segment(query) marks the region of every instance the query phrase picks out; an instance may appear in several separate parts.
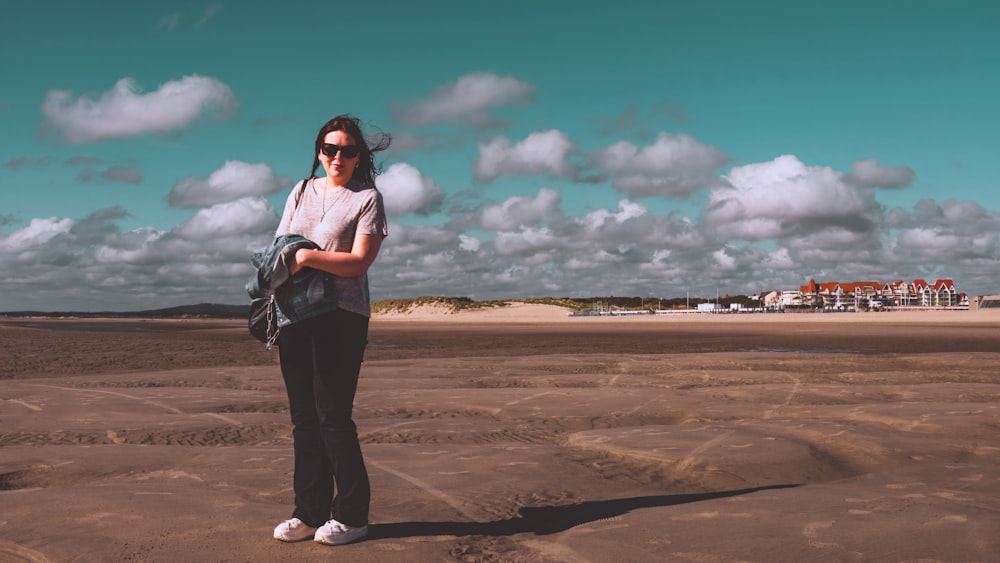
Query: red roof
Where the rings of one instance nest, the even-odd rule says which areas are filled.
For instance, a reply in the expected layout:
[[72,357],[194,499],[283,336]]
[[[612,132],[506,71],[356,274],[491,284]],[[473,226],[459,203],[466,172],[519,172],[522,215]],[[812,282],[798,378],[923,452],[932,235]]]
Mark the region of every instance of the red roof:
[[799,287],[801,293],[812,293],[829,294],[836,293],[838,288],[845,293],[856,293],[869,288],[881,294],[886,288],[892,291],[905,290],[918,293],[930,288],[936,292],[944,290],[955,292],[955,287],[952,279],[940,279],[931,284],[922,279],[916,278],[911,285],[901,280],[886,284],[874,281],[834,282],[817,283],[814,279],[810,279],[808,284]]
[[946,279],[940,280],[936,280],[933,286],[935,290],[939,291],[945,288],[954,291],[954,285],[951,279]]

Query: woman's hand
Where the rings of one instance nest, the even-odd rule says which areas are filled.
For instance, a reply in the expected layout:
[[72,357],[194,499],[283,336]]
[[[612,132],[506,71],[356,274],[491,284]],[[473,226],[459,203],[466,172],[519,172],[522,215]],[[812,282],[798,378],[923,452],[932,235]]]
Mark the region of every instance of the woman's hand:
[[315,251],[313,249],[301,248],[294,253],[292,263],[289,267],[289,271],[291,275],[294,275],[306,267],[304,263],[308,258],[308,254]]

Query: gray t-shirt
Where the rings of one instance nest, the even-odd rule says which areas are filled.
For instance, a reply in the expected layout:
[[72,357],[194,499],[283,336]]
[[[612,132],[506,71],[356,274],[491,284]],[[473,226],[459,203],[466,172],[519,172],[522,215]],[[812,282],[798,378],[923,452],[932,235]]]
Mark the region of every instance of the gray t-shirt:
[[[308,182],[297,205],[295,200],[303,182],[298,182],[289,195],[276,235],[298,234],[314,242],[326,251],[351,252],[356,235],[376,235],[384,237],[388,235],[387,222],[382,196],[375,188],[352,181],[342,188],[328,190],[325,197],[315,189],[315,178]],[[367,316],[371,314],[370,299],[367,274],[354,277],[335,276],[339,308]]]

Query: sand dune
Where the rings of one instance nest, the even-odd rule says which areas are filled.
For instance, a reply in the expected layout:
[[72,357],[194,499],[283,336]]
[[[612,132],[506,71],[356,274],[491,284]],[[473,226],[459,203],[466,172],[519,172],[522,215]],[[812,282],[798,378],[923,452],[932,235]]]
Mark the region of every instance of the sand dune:
[[981,312],[568,319],[561,310],[525,304],[505,310],[445,314],[434,310],[374,319],[355,412],[374,489],[371,538],[358,544],[331,548],[312,543],[284,544],[269,538],[272,527],[290,513],[292,463],[288,414],[275,355],[247,337],[238,322],[8,321],[0,324],[5,350],[0,379],[0,561],[295,561],[334,557],[360,561],[992,561],[1000,551],[1000,317]]

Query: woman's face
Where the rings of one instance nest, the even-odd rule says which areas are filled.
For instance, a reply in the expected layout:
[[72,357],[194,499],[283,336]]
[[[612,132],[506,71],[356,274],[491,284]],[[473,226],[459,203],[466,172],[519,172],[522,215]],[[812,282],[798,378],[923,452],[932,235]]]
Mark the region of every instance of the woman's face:
[[324,139],[324,144],[319,153],[318,157],[328,177],[337,185],[342,186],[349,182],[359,161],[359,154],[348,158],[341,149],[335,153],[327,154],[330,145],[355,147],[357,146],[353,137],[345,132],[337,130],[327,133]]

